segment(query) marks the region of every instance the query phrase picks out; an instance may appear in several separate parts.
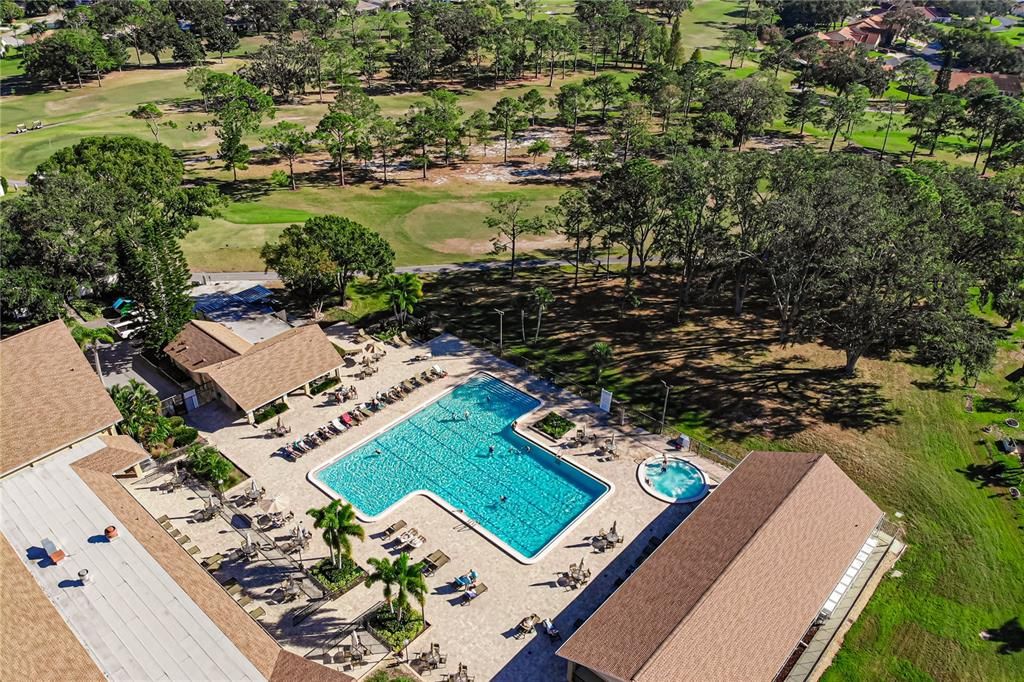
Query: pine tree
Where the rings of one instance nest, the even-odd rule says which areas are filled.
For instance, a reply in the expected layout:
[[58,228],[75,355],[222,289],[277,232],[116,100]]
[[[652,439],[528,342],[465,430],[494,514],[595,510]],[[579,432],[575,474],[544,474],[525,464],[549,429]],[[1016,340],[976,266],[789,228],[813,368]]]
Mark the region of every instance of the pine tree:
[[684,56],[680,23],[678,16],[673,22],[668,46],[666,63],[670,66],[674,67],[678,67],[682,65],[684,61]]

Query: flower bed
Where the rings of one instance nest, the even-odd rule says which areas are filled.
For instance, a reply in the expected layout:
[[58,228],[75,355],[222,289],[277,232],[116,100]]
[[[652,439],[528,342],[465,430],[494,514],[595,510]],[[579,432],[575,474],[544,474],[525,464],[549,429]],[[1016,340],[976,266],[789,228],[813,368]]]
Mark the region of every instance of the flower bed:
[[532,426],[537,430],[555,440],[558,440],[575,427],[574,422],[554,412],[550,412],[543,418]]
[[367,577],[367,572],[349,557],[343,555],[340,570],[331,558],[324,558],[309,570],[309,575],[334,597],[339,596],[349,591],[357,585],[362,583]]
[[375,612],[368,618],[367,625],[370,632],[378,639],[383,642],[395,652],[402,651],[405,639],[411,642],[423,632],[427,626],[423,619],[422,614],[408,607],[403,610],[403,621],[398,621],[398,608],[393,614],[388,606],[383,606]]
[[287,404],[283,402],[279,402],[268,406],[259,411],[254,414],[254,420],[257,424],[262,423],[288,410],[289,408]]

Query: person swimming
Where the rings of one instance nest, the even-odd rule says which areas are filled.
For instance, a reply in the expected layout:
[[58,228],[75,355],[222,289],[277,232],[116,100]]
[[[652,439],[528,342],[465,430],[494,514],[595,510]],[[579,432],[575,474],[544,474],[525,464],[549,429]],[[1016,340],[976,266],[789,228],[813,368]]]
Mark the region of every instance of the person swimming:
[[500,496],[500,500],[502,503],[507,502],[507,498],[505,495],[501,495],[503,496]]
[[493,444],[489,446],[489,453],[490,455],[494,455],[495,451],[495,447]]

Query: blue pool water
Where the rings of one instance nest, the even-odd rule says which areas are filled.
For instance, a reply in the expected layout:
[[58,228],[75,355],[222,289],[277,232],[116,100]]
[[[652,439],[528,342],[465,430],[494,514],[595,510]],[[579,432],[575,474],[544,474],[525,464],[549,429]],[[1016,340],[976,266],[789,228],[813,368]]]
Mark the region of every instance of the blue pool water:
[[660,458],[649,460],[643,464],[643,471],[646,481],[651,488],[670,500],[682,502],[699,499],[706,494],[707,487],[705,479],[702,473],[698,468],[686,461],[669,456],[664,472],[662,469],[663,463]]
[[480,374],[316,473],[315,477],[369,517],[377,517],[406,496],[420,490],[430,490],[454,509],[458,509],[525,558],[532,558],[608,490],[608,486],[517,435],[510,424],[537,406],[539,401],[490,376]]

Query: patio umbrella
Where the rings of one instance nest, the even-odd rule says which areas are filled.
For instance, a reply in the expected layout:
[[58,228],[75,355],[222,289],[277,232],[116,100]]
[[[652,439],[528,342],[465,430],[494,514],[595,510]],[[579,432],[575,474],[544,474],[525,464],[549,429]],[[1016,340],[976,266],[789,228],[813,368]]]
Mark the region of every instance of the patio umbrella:
[[251,539],[250,534],[248,531],[245,536],[245,545],[247,546],[251,546]]
[[281,429],[283,428],[283,424],[282,417],[278,416],[276,424],[277,429]]
[[254,493],[258,491],[257,485],[254,479],[251,479],[251,483],[250,490]]
[[275,514],[284,513],[289,506],[289,502],[287,498],[282,496],[262,500],[259,505],[264,512],[268,514]]
[[614,521],[609,534],[617,537],[617,521]]

